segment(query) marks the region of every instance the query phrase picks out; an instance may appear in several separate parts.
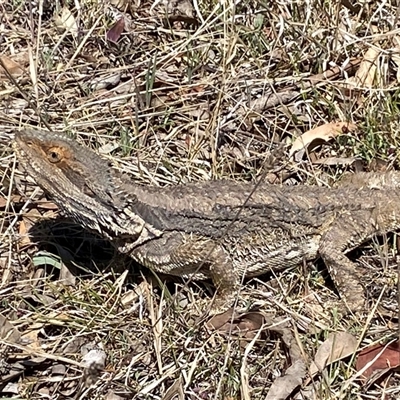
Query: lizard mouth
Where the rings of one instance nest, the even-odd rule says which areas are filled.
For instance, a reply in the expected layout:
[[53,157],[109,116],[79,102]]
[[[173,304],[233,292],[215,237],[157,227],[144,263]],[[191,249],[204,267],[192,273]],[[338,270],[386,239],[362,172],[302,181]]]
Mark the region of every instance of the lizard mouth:
[[16,154],[19,162],[28,173],[34,175],[35,177],[36,173],[35,169],[33,166],[33,162],[32,157],[30,153],[28,144],[25,144],[16,133],[14,141],[12,143],[12,148]]

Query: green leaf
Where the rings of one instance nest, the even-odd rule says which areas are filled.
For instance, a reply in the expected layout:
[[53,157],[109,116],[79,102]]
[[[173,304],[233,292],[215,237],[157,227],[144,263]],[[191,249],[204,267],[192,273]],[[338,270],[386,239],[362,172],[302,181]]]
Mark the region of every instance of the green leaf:
[[50,265],[58,269],[61,269],[62,265],[62,261],[61,261],[60,257],[46,251],[40,251],[33,257],[32,262],[35,267],[43,265]]

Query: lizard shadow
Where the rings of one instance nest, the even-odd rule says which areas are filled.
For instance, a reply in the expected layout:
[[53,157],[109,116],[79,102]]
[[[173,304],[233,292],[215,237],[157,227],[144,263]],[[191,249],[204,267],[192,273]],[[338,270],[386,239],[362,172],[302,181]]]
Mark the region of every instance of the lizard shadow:
[[[43,220],[34,224],[29,231],[30,238],[38,247],[39,251],[45,251],[54,255],[58,256],[61,260],[74,275],[84,278],[96,273],[104,273],[112,271],[118,274],[129,268],[129,270],[134,270],[140,268],[140,265],[127,256],[120,253],[115,249],[109,241],[62,216],[49,220]],[[60,271],[50,265],[44,265],[47,274],[53,274],[56,280]]]
[[[135,285],[143,281],[145,277],[151,278],[157,287],[162,281],[172,296],[176,291],[176,282],[185,282],[180,277],[164,274],[156,274],[159,278],[155,279],[151,271],[125,254],[119,252],[110,241],[60,215],[55,218],[36,222],[29,230],[29,235],[32,242],[38,246],[38,251],[44,251],[59,257],[71,274],[82,279],[90,279],[96,274],[110,273],[116,278],[125,271],[129,271],[124,283],[128,285]],[[60,278],[60,269],[50,265],[41,265],[45,272],[53,281]]]

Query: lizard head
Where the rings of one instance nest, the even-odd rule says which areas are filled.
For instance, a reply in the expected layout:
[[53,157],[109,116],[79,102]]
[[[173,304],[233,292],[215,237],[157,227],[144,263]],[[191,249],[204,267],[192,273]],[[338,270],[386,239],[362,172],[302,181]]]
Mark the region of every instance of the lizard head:
[[[119,181],[114,179],[116,172],[107,161],[98,156],[94,151],[78,144],[73,140],[62,134],[45,131],[31,130],[26,130],[15,133],[15,139],[13,146],[19,161],[30,176],[35,180],[38,185],[48,193],[63,212],[86,227],[97,230],[103,234],[110,230],[116,233],[126,228],[121,229],[124,218],[124,210],[128,206],[128,200],[120,186]],[[133,202],[132,195],[129,201]],[[118,217],[118,221],[114,220]]]

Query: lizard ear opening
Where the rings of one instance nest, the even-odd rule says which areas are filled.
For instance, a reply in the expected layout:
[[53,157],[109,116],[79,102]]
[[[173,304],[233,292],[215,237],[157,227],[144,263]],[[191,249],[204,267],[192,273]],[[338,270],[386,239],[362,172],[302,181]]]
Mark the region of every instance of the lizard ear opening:
[[50,148],[47,152],[47,159],[52,163],[56,163],[61,161],[62,157],[62,155],[58,148]]

